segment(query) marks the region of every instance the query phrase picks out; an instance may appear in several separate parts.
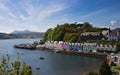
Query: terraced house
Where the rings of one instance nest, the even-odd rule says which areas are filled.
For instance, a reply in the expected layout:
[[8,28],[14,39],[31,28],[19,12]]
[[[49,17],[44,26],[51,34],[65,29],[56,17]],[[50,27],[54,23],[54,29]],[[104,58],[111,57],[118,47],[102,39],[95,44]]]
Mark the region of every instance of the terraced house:
[[115,52],[116,50],[116,45],[103,44],[97,44],[96,47],[97,52]]
[[56,49],[63,50],[68,50],[69,48],[69,44],[67,42],[59,41],[60,42],[56,43],[56,47],[55,45]]
[[83,46],[83,51],[86,52],[96,52],[96,43],[84,43]]
[[69,50],[78,51],[83,51],[83,48],[82,43],[69,43]]

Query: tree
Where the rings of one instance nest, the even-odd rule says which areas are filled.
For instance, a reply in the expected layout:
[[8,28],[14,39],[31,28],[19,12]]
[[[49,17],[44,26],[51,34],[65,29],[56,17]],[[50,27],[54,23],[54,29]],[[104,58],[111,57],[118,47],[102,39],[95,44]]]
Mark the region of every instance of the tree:
[[100,75],[112,75],[112,73],[110,67],[107,62],[108,61],[103,61],[103,63],[102,63],[100,68],[99,71]]
[[[32,69],[31,66],[29,66],[26,63],[22,63],[19,61],[19,56],[18,56],[18,59],[12,62],[12,64],[10,64],[10,56],[8,54],[6,58],[5,57],[2,57],[1,62],[0,62],[0,75],[32,75]],[[18,54],[19,55],[19,54]]]

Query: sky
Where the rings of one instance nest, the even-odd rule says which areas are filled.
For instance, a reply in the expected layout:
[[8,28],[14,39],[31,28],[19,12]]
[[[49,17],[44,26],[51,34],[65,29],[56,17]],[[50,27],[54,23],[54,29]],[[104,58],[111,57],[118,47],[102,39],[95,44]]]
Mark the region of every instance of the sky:
[[39,32],[45,32],[47,29],[56,27],[58,25],[56,24],[72,23],[78,22],[79,23],[88,22],[92,24],[93,26],[98,27],[108,27],[115,28],[120,27],[120,0],[0,0],[0,32],[5,33],[9,33],[15,30],[21,31],[22,30],[29,30]]

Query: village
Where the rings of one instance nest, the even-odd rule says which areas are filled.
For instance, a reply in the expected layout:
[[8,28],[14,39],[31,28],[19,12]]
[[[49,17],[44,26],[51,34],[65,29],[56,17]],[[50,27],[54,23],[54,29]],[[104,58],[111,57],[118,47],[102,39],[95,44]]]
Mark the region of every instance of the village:
[[[43,44],[39,44],[39,42],[34,42],[34,44],[26,43],[18,45],[13,46],[16,48],[31,49],[45,50],[52,51],[56,53],[74,54],[79,55],[90,56],[95,57],[99,57],[104,58],[109,60],[109,64],[113,63],[120,66],[120,56],[119,58],[120,54],[119,53],[120,49],[120,45],[119,41],[120,39],[120,35],[119,28],[112,30],[107,30],[100,32],[87,32],[81,33],[79,39],[83,41],[84,39],[85,41],[86,42],[74,43],[70,43],[62,41],[47,41]],[[112,68],[112,71],[116,73],[116,69]],[[106,38],[107,36],[107,40]],[[114,66],[113,64],[112,66]]]

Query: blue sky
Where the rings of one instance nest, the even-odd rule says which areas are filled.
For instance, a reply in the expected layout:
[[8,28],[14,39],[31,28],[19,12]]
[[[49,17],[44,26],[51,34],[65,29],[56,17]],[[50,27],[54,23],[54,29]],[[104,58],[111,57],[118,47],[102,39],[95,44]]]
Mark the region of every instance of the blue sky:
[[27,30],[42,32],[46,31],[48,28],[52,28],[56,26],[58,24],[70,23],[79,22],[89,22],[94,25],[92,26],[99,27],[109,27],[113,28],[120,27],[120,0],[0,0],[0,32],[9,33],[15,30]]

